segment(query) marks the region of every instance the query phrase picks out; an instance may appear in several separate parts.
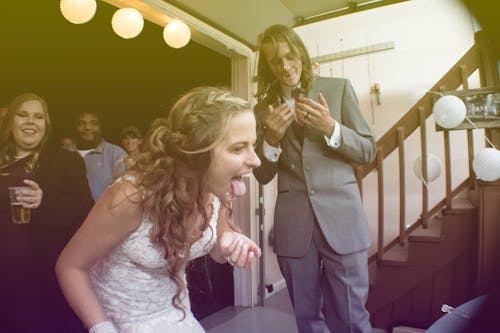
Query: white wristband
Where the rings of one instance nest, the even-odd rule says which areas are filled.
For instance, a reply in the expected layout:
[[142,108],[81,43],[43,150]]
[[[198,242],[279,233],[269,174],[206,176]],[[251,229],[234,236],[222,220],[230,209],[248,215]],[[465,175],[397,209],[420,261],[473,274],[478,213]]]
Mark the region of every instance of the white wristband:
[[107,321],[106,322],[102,322],[95,325],[89,329],[89,333],[118,333],[118,332],[115,326],[111,322]]

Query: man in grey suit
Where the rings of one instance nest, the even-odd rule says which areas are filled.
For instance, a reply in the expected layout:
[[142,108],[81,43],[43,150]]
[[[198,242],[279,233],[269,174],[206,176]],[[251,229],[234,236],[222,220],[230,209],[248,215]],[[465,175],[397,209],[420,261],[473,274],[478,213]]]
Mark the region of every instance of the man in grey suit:
[[274,247],[282,274],[285,278],[295,314],[299,333],[324,332],[325,322],[332,333],[353,332],[371,332],[371,326],[365,306],[368,290],[367,250],[370,240],[366,218],[351,163],[365,164],[373,161],[376,152],[373,136],[359,109],[356,95],[348,79],[313,77],[311,62],[306,49],[297,34],[286,26],[276,25],[268,28],[259,38],[258,91],[259,103],[254,107],[258,123],[258,136],[257,151],[262,163],[260,168],[254,169],[255,176],[261,183],[268,183],[278,173],[278,195],[275,208]]

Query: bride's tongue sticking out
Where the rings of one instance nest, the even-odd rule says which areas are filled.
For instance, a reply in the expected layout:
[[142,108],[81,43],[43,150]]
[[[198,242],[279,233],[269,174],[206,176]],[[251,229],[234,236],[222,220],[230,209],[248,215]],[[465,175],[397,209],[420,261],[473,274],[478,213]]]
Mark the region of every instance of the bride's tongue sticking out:
[[242,177],[234,177],[231,182],[232,197],[234,197],[243,196],[246,192],[246,186]]

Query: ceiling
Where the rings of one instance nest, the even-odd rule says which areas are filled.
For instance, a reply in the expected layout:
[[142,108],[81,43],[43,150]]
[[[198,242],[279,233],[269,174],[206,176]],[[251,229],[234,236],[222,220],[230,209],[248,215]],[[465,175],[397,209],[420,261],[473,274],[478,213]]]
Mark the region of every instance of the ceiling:
[[111,28],[111,19],[116,10],[114,6],[98,1],[98,8],[93,19],[84,24],[75,25],[67,21],[62,15],[59,8],[59,0],[44,1],[36,0],[8,1],[0,0],[0,43],[2,51],[0,57],[0,105],[8,105],[15,96],[23,92],[36,92],[48,102],[52,123],[52,139],[56,140],[60,134],[72,134],[74,115],[81,111],[92,110],[100,115],[105,139],[118,144],[121,126],[134,125],[145,131],[153,119],[164,114],[179,95],[192,87],[204,85],[218,85],[229,86],[231,82],[231,59],[197,43],[190,43],[180,50],[167,47],[162,38],[162,26],[146,21],[141,34],[136,38],[127,40],[117,36]]
[[163,0],[214,27],[255,50],[258,34],[265,30],[268,26],[275,24],[284,24],[290,26],[298,26],[338,16],[401,2],[409,0],[359,0],[353,1],[341,0],[224,0]]
[[101,0],[119,8],[132,7],[138,9],[146,20],[163,27],[171,21],[177,18],[185,22],[190,26],[192,34],[192,40],[225,56],[230,57],[235,53],[247,56],[253,54],[256,49],[258,35],[268,27],[274,24],[283,24],[291,27],[295,27],[339,16],[402,2],[406,0],[249,0]]

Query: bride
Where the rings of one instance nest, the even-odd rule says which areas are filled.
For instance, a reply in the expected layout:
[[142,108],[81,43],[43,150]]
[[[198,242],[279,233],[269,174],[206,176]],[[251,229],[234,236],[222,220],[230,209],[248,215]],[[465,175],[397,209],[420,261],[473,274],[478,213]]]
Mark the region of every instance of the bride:
[[240,267],[249,267],[261,253],[260,249],[252,240],[235,230],[231,222],[231,200],[246,193],[243,177],[249,175],[252,169],[261,165],[253,147],[256,139],[255,118],[247,102],[231,95],[229,91],[219,88],[203,87],[191,90],[177,101],[167,119],[156,119],[145,141],[143,154],[127,160],[127,171],[101,196],[83,224],[62,252],[56,264],[56,272],[63,292],[69,304],[91,333],[166,333],[183,332],[198,333],[204,331],[191,312],[186,288],[185,269],[190,260],[208,253],[219,263],[227,262]]

